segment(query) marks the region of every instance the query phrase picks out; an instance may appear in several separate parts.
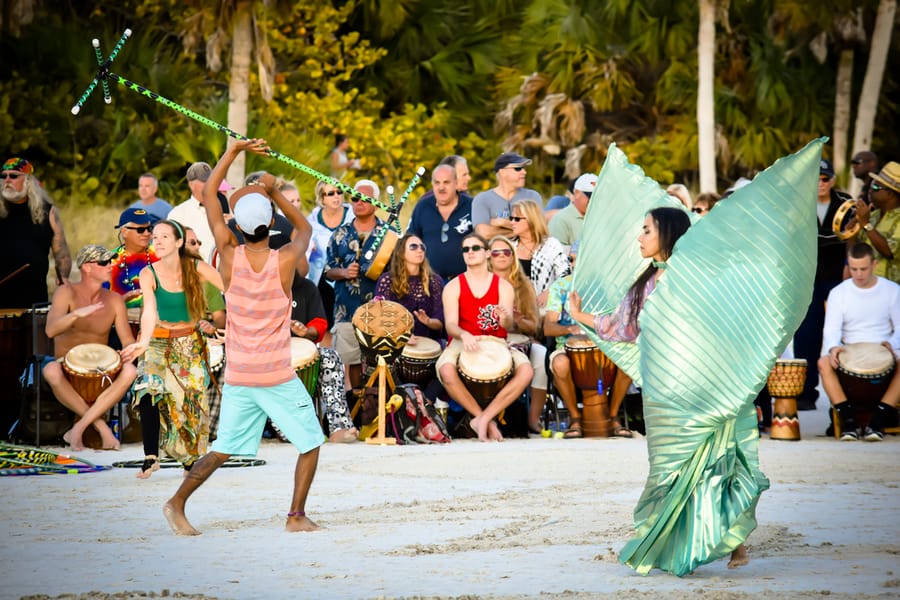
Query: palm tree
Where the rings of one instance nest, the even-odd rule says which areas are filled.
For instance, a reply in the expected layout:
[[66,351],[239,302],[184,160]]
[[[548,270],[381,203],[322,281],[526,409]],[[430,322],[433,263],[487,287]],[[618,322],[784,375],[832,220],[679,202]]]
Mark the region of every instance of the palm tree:
[[715,44],[716,0],[699,0],[699,25],[697,50],[698,56],[698,86],[697,105],[699,176],[701,193],[716,192],[717,186],[715,151],[715,119],[714,88],[715,74],[714,70]]

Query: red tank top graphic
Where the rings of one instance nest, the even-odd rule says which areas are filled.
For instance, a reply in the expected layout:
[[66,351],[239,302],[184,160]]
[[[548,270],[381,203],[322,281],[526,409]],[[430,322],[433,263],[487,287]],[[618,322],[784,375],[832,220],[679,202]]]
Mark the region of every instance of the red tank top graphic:
[[491,283],[484,296],[476,299],[469,286],[465,274],[460,274],[459,279],[460,286],[459,309],[459,325],[461,329],[475,335],[487,335],[507,339],[507,331],[500,326],[500,316],[497,307],[499,303],[499,276],[493,273]]

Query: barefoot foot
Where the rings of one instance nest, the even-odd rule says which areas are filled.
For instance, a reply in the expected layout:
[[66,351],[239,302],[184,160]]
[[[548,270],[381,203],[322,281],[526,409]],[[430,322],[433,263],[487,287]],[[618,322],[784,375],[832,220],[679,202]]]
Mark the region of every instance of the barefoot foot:
[[298,517],[294,517],[292,516],[287,519],[285,530],[289,532],[314,531],[320,529],[320,527],[306,516]]
[[72,450],[77,452],[85,450],[85,446],[84,445],[80,434],[74,431],[74,428],[64,433],[62,437],[65,443],[69,445]]
[[184,513],[183,508],[179,508],[171,499],[163,506],[163,512],[173,532],[177,535],[183,535],[192,536],[199,535],[202,533],[195,529],[188,521]]
[[734,569],[745,565],[749,563],[749,556],[745,546],[742,544],[735,549],[731,554],[731,558],[727,566],[730,569]]
[[503,437],[501,433],[497,424],[492,420],[488,425],[488,438],[493,441],[503,441]]
[[483,414],[472,418],[470,421],[470,426],[476,433],[479,441],[488,441],[488,429],[489,423],[485,419]]

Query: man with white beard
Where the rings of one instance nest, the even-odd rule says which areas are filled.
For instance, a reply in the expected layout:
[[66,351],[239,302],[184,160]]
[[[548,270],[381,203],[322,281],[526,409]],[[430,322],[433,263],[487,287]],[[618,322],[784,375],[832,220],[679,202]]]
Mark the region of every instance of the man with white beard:
[[34,166],[23,158],[11,158],[5,162],[0,170],[0,181],[2,197],[0,204],[0,281],[10,278],[0,285],[0,308],[30,308],[33,303],[48,302],[47,277],[49,266],[49,254],[52,249],[58,285],[68,282],[72,261],[59,214],[51,199],[34,175]]

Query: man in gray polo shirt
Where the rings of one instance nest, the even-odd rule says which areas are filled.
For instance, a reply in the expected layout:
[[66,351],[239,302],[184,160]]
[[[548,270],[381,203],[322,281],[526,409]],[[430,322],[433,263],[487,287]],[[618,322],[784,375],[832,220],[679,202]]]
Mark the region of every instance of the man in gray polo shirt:
[[573,195],[571,203],[560,211],[550,220],[549,227],[550,235],[566,246],[571,246],[580,236],[588,204],[597,182],[597,176],[586,172],[577,178],[573,187]]
[[534,190],[525,188],[526,168],[532,161],[514,152],[502,153],[496,160],[494,167],[498,183],[496,187],[475,196],[472,207],[472,219],[475,231],[488,240],[497,235],[512,236],[512,225],[510,219],[510,203],[515,200],[531,199],[543,206],[543,201],[540,194]]

